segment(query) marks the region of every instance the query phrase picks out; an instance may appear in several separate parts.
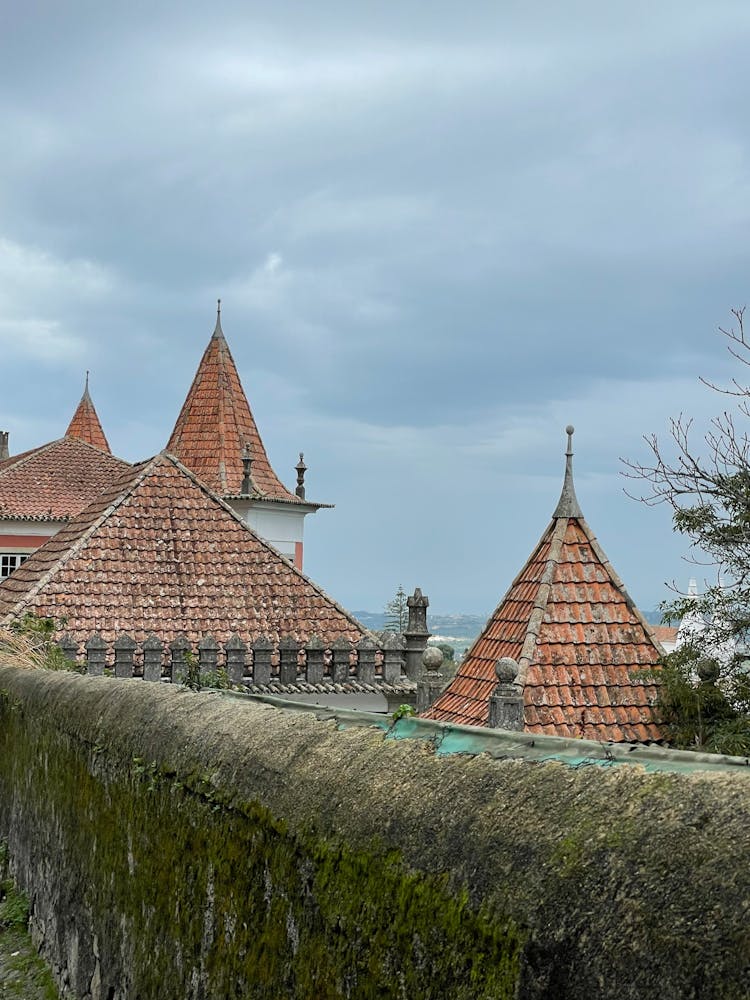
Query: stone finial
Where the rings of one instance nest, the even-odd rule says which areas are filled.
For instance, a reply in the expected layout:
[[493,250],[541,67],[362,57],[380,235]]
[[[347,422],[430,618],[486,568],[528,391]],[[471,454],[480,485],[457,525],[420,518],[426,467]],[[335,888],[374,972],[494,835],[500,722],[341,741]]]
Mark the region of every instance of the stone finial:
[[422,671],[422,657],[430,637],[426,618],[429,599],[422,592],[418,586],[412,595],[407,598],[408,620],[404,633],[405,647],[405,672],[412,681],[418,681]]
[[331,670],[333,683],[342,684],[348,680],[350,664],[350,654],[353,648],[351,641],[341,634],[333,642],[330,647],[333,655],[333,661]]
[[498,681],[494,691],[489,700],[488,727],[514,731],[523,731],[524,720],[523,713],[523,696],[521,691],[515,683],[519,670],[518,664],[512,657],[502,657],[496,661],[495,671]]
[[107,643],[103,639],[99,633],[94,633],[87,641],[85,645],[87,662],[87,674],[97,676],[102,675],[104,671],[107,647]]
[[192,651],[190,642],[185,634],[179,634],[168,644],[170,659],[169,673],[172,683],[181,683],[187,671],[187,663],[186,658]]
[[242,684],[245,671],[247,650],[247,645],[237,633],[233,633],[225,643],[226,668],[229,682],[234,685],[238,685]]
[[279,663],[279,680],[280,684],[285,685],[294,684],[297,679],[298,666],[297,661],[297,656],[299,647],[299,643],[292,635],[281,635],[278,645],[280,662]]
[[399,634],[387,632],[382,643],[383,663],[383,678],[386,683],[391,684],[398,683],[400,679],[403,665],[403,642]]
[[241,495],[248,496],[252,493],[251,467],[252,463],[252,450],[249,442],[246,442],[243,450],[242,457],[243,476],[240,491]]
[[220,649],[219,645],[211,634],[207,632],[200,640],[198,644],[198,655],[200,674],[212,673],[217,670],[218,662],[218,657]]
[[0,461],[7,459],[9,456],[9,431],[0,431]]
[[563,487],[558,504],[553,514],[553,518],[572,517],[583,517],[574,489],[572,465],[573,452],[572,447],[572,440],[575,428],[569,424],[566,428],[567,438],[566,463]]
[[143,643],[143,680],[155,682],[162,680],[162,664],[164,648],[162,640],[153,634],[149,634]]
[[365,635],[357,642],[356,647],[358,656],[357,667],[357,677],[360,682],[370,684],[374,682],[375,674],[377,644],[371,635]]
[[418,714],[427,710],[443,691],[446,686],[446,680],[441,671],[444,659],[442,650],[434,646],[429,646],[423,651],[421,659],[422,670],[417,682],[416,709]]
[[295,467],[297,475],[297,485],[295,491],[296,496],[304,500],[305,498],[305,492],[304,479],[307,468],[304,462],[304,456],[303,452],[299,452],[299,461]]
[[273,648],[273,644],[267,636],[261,635],[252,643],[253,657],[253,685],[266,685],[270,683],[271,671],[272,666],[271,661]]
[[214,331],[213,336],[223,338],[224,336],[221,324],[221,301],[220,297],[217,301],[217,314],[216,323]]
[[119,678],[132,678],[134,674],[134,656],[137,644],[131,636],[125,634],[117,637],[113,643],[114,653],[114,668],[115,676]]
[[309,684],[320,684],[323,680],[325,667],[324,663],[325,649],[325,645],[319,637],[315,635],[310,638],[305,647],[306,657],[306,679]]
[[444,656],[442,651],[439,647],[433,646],[428,646],[424,651],[422,655],[422,663],[425,670],[431,672],[439,672],[443,662]]
[[65,633],[58,642],[58,646],[66,660],[70,661],[71,663],[76,664],[77,662],[79,647],[77,642],[70,633]]
[[417,587],[412,595],[407,598],[408,616],[408,623],[405,632],[427,631],[426,616],[429,603],[429,599],[423,595],[421,589]]
[[495,671],[499,684],[505,686],[513,684],[518,674],[518,663],[512,657],[502,657],[497,660],[495,664]]

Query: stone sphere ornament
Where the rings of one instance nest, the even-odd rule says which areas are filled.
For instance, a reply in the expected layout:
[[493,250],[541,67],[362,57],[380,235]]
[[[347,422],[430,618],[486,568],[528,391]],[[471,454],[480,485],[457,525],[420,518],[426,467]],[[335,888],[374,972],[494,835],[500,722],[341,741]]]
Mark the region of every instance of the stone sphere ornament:
[[512,684],[515,680],[518,674],[518,664],[512,657],[502,657],[496,661],[495,668],[496,675],[500,684],[507,685]]
[[424,668],[429,671],[438,671],[442,665],[444,657],[442,650],[435,646],[428,646],[424,651],[422,655],[422,663]]

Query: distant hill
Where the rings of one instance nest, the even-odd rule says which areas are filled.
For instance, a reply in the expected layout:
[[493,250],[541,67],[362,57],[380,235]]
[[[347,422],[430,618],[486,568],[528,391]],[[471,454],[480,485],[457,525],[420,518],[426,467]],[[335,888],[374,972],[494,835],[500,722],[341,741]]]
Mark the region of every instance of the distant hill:
[[662,624],[662,615],[660,611],[656,610],[655,611],[641,612],[648,623],[654,625],[658,625]]
[[[464,648],[475,640],[485,626],[488,615],[466,614],[433,614],[428,611],[428,627],[431,634],[442,641]],[[379,632],[385,627],[385,616],[383,612],[355,611],[354,616],[370,630]],[[661,613],[656,610],[643,612],[645,619],[652,625],[661,624]]]
[[[434,638],[454,646],[461,651],[472,643],[484,628],[488,616],[484,615],[462,614],[432,614],[428,612],[428,629]],[[385,616],[383,612],[353,611],[354,616],[371,631],[381,631],[385,626]]]

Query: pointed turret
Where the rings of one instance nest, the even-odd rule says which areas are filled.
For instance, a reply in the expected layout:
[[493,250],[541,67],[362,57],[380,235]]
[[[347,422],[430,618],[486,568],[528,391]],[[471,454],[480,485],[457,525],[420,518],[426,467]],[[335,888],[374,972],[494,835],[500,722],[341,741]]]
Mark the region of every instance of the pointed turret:
[[518,667],[514,684],[523,698],[523,727],[527,732],[608,741],[648,741],[662,738],[652,710],[657,686],[642,672],[658,665],[662,652],[641,615],[583,517],[574,491],[572,468],[572,427],[567,428],[568,442],[563,490],[551,521],[534,551],[490,618],[484,630],[466,656],[452,682],[424,714],[436,720],[482,726],[489,724],[490,701],[498,684],[497,661],[510,657]]
[[272,469],[221,326],[221,300],[218,301],[216,324],[166,448],[221,496],[243,495],[243,458],[248,448],[252,454],[251,495],[263,499],[296,503],[300,500],[285,488]]
[[65,437],[75,438],[111,454],[110,448],[100,422],[89,392],[89,373],[87,370],[84,391],[77,408],[65,433]]
[[566,428],[566,433],[568,438],[566,454],[566,463],[563,487],[557,507],[552,518],[567,517],[575,517],[579,518],[583,517],[576,495],[573,481],[572,460],[573,456],[572,441],[575,428],[570,424]]

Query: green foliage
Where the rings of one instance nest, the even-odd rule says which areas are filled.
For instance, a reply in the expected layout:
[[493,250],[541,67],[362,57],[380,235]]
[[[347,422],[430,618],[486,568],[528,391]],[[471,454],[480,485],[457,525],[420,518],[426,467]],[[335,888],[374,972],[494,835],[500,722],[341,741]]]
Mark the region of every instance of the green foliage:
[[671,744],[679,749],[738,755],[750,755],[750,675],[745,667],[735,664],[723,666],[717,659],[703,656],[700,647],[687,644],[665,657],[662,668],[651,675],[659,681],[659,694],[656,706],[657,717],[664,729]]
[[15,928],[16,929],[26,929],[28,924],[29,912],[28,900],[24,894],[16,890],[10,880],[2,880],[0,884],[0,930]]
[[393,712],[391,717],[394,723],[402,718],[416,716],[416,709],[411,704],[402,704]]
[[384,630],[399,633],[403,633],[407,627],[408,621],[408,614],[407,595],[400,584],[395,595],[386,605],[384,611],[385,620],[384,625]]
[[8,851],[6,842],[0,840],[0,999],[5,1000],[59,1000],[59,994],[52,979],[49,969],[38,954],[27,931],[29,914],[28,900],[24,894],[16,890],[12,881],[6,877],[8,869]]
[[434,645],[442,651],[445,662],[453,662],[455,657],[455,651],[454,647],[447,643],[441,642]]
[[230,685],[228,674],[225,668],[220,668],[214,671],[201,671],[198,658],[192,652],[188,651],[184,653],[184,670],[178,674],[178,681],[189,689],[195,691],[206,689],[228,689]]
[[49,617],[38,616],[31,612],[26,612],[22,617],[11,622],[8,630],[20,640],[39,666],[54,670],[78,670],[78,665],[65,657],[55,640],[56,634],[64,629],[67,623],[66,618],[56,619]]

